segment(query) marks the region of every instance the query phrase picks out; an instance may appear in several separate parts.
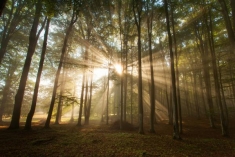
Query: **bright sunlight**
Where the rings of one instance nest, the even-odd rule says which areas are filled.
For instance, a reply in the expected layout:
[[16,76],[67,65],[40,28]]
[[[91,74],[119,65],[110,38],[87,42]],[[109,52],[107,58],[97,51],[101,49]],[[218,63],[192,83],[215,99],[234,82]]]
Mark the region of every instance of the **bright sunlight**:
[[121,75],[122,73],[122,65],[117,63],[115,64],[114,65],[115,71],[119,74]]

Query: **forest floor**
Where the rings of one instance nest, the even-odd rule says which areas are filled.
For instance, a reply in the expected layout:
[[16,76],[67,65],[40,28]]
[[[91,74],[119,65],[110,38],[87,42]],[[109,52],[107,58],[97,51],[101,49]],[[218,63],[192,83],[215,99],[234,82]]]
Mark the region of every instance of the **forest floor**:
[[221,130],[219,126],[215,129],[209,128],[208,121],[185,118],[183,125],[183,129],[182,140],[176,140],[172,139],[172,126],[167,124],[166,122],[159,122],[156,126],[156,134],[148,133],[149,126],[145,126],[145,135],[138,134],[138,128],[126,123],[126,129],[122,130],[118,130],[119,123],[113,123],[108,125],[100,123],[98,124],[91,121],[89,125],[78,127],[77,128],[76,123],[69,124],[51,125],[51,129],[44,129],[42,125],[35,123],[31,131],[24,130],[23,127],[18,130],[8,130],[7,127],[8,123],[1,124],[0,129],[0,157],[42,157],[46,156],[53,157],[104,157],[145,157],[162,157],[166,156],[183,157],[183,156],[192,157],[196,156],[201,157],[230,157],[235,156],[235,122],[230,122],[231,125],[229,129],[230,133],[230,137],[221,137]]

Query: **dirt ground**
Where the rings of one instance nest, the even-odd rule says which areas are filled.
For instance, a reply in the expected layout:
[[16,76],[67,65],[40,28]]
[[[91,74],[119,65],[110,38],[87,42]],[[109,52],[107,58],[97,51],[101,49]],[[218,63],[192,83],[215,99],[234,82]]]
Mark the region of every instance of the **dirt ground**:
[[206,119],[200,120],[189,118],[184,118],[182,140],[179,141],[172,139],[173,131],[172,125],[168,125],[167,122],[160,122],[155,125],[156,134],[148,133],[149,127],[146,123],[145,128],[145,135],[138,134],[138,127],[132,125],[128,123],[125,124],[126,128],[120,131],[118,122],[114,122],[108,125],[104,123],[98,123],[94,120],[90,122],[90,125],[77,127],[75,122],[69,124],[51,125],[51,129],[44,129],[42,124],[34,123],[33,129],[30,131],[23,130],[23,126],[18,130],[8,130],[7,127],[8,123],[2,123],[0,129],[0,157],[42,157],[46,156],[53,157],[115,157],[139,157],[143,156],[150,157],[171,156],[180,157],[184,156],[191,157],[197,156],[202,157],[230,157],[235,156],[235,123],[230,122],[231,125],[229,129],[230,135],[229,137],[222,137],[219,124],[217,124],[217,128],[215,129],[210,128]]

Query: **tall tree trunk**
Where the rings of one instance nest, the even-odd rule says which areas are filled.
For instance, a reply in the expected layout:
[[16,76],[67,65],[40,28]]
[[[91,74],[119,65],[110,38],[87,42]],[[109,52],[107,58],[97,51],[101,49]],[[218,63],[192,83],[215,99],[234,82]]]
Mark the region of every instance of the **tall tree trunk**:
[[168,10],[168,1],[166,0],[164,0],[164,4],[166,16],[167,30],[168,34],[169,48],[170,52],[171,72],[171,76],[172,94],[173,112],[173,125],[174,129],[173,138],[178,140],[181,139],[179,132],[178,115],[177,95],[176,83],[174,64],[174,55],[172,49],[172,40],[170,28],[170,24]]
[[132,65],[131,72],[131,81],[130,79],[131,83],[131,92],[130,90],[131,94],[130,93],[131,96],[131,124],[133,124],[133,66],[134,68],[133,59],[133,54],[131,54],[131,61]]
[[110,71],[110,68],[108,68],[108,72],[107,85],[107,93],[106,97],[107,95],[106,100],[106,125],[110,124],[109,123],[109,85],[110,73],[109,75]]
[[227,125],[229,125],[229,118],[227,106],[226,100],[223,88],[222,77],[221,73],[221,69],[220,66],[218,72],[220,85],[222,96],[222,98],[225,110],[225,114]]
[[[104,122],[104,107],[105,99],[105,95],[106,94],[102,94],[102,100],[103,98],[102,107],[101,111],[102,109],[101,114],[101,122]],[[103,85],[103,93],[105,93],[106,88],[105,85],[105,76],[104,78],[103,82],[104,80]]]
[[[150,72],[150,114],[150,131],[151,133],[155,133],[154,125],[155,121],[155,87],[154,74],[153,65],[152,48],[152,29],[153,11],[153,7],[154,1],[150,4],[146,4],[148,5],[147,8],[148,15],[147,20],[148,34],[148,38],[149,54]],[[151,12],[149,11],[150,7],[149,5],[151,5]]]
[[92,94],[93,86],[92,88],[93,81],[92,77],[93,79],[93,74],[92,74],[90,82],[90,85],[89,98],[87,111],[85,115],[85,124],[88,125],[89,125],[90,112],[92,99]]
[[207,18],[206,20],[208,36],[210,49],[211,54],[212,58],[212,63],[213,73],[215,84],[215,96],[216,96],[220,111],[220,116],[221,124],[222,134],[223,136],[227,136],[229,135],[228,130],[228,121],[225,116],[224,109],[225,111],[222,101],[221,94],[221,90],[220,86],[218,73],[217,69],[217,61],[215,53],[214,44],[213,30],[213,26],[211,17],[211,13],[209,10],[209,25],[207,22]]
[[84,119],[85,117],[84,121],[85,119],[84,123],[86,126],[86,115],[87,117],[86,113],[87,115],[88,106],[88,102],[89,100],[88,101],[89,97],[88,93],[89,95],[88,90],[88,76],[86,73],[86,78],[85,91],[84,105]]
[[[92,88],[93,80],[93,73],[94,69],[95,68],[91,67],[91,72],[89,76],[90,76],[90,86],[89,90],[90,88],[89,93],[89,99],[88,100],[86,112],[84,113],[85,115],[85,124],[88,125],[89,125],[90,112],[92,99],[92,92],[93,86]],[[93,54],[91,54],[91,62],[93,62]]]
[[45,125],[45,128],[49,128],[50,126],[50,122],[54,106],[56,94],[60,73],[64,59],[64,57],[66,53],[68,40],[73,27],[73,25],[77,20],[78,13],[75,10],[75,8],[73,8],[73,13],[68,29],[66,30],[66,34],[64,40],[63,46],[62,49],[60,60],[56,74],[55,82],[54,83],[53,91],[52,95],[51,102],[47,118]]
[[144,118],[143,111],[143,102],[142,79],[142,61],[141,56],[142,58],[141,51],[141,24],[142,16],[141,18],[142,8],[142,1],[140,0],[133,0],[133,10],[135,19],[135,23],[137,28],[138,36],[138,101],[139,119],[139,132],[140,134],[144,134],[143,121],[143,116]]
[[82,115],[83,103],[84,93],[85,79],[85,70],[84,68],[82,83],[81,91],[80,102],[79,113],[78,117],[78,121],[77,126],[81,126],[82,125],[81,122]]
[[[171,99],[172,101],[172,94],[171,87],[170,85],[170,90],[169,92],[170,94],[168,94],[168,86],[166,73],[166,69],[164,55],[162,52],[161,59],[162,57],[161,63],[162,61],[162,66],[164,78],[165,91],[164,93],[166,97],[166,105],[168,109],[168,117],[169,119],[168,124],[171,125],[173,124],[172,106]],[[160,48],[162,51],[163,53],[163,48],[160,38],[159,41]],[[168,96],[170,95],[170,97]]]
[[127,39],[128,41],[127,36],[124,43],[125,43],[125,68],[122,68],[126,70],[125,71],[123,74],[124,75],[123,78],[125,75],[124,84],[124,91],[123,95],[124,93],[123,99],[124,97],[123,102],[123,121],[126,122],[127,103],[127,63],[128,65],[127,60],[128,46]]
[[37,36],[37,30],[41,13],[42,8],[42,4],[41,0],[38,0],[36,5],[36,9],[33,24],[30,32],[29,39],[29,43],[28,50],[25,62],[22,73],[20,81],[18,90],[15,97],[15,101],[13,110],[12,119],[10,124],[9,129],[15,129],[19,128],[20,116],[21,110],[24,94],[25,89],[28,75],[32,58],[33,55],[35,51],[39,34]]
[[199,76],[200,86],[199,87],[201,90],[201,94],[202,106],[203,106],[206,117],[208,117],[207,110],[205,103],[205,98],[204,94],[205,96],[204,92],[202,79],[202,75],[200,71]]
[[171,16],[172,27],[173,35],[174,44],[175,58],[176,58],[175,60],[176,64],[175,62],[176,70],[176,83],[177,93],[176,91],[177,97],[178,112],[179,116],[179,133],[182,133],[183,132],[182,123],[181,103],[180,94],[179,78],[179,67],[178,69],[179,63],[178,65],[179,57],[179,51],[177,49],[176,35],[175,30],[174,13],[173,12],[174,8],[173,5],[171,9],[170,8]]
[[[123,52],[122,54],[123,49],[122,32],[123,34],[121,22],[122,21],[121,17],[122,1],[120,0],[118,2],[118,17],[120,18],[118,18],[120,33],[119,31],[120,35],[119,33],[121,44],[121,66],[124,67],[123,62]],[[120,99],[120,105],[119,103],[120,107],[120,129],[123,129],[123,88],[124,80],[124,75],[123,77],[124,72],[123,69],[125,68],[122,68],[121,78],[120,83],[121,88],[120,91],[121,96],[120,97],[121,101]]]
[[208,62],[209,58],[207,42],[202,40],[204,39],[203,38],[200,32],[199,33],[199,28],[196,27],[195,29],[195,33],[199,43],[197,43],[199,51],[200,51],[202,61],[203,73],[203,77],[205,82],[206,90],[207,103],[209,108],[209,116],[210,126],[213,128],[215,128],[214,119],[214,108],[212,98],[211,88],[210,79],[209,66]]
[[183,76],[184,82],[184,87],[185,99],[185,103],[187,107],[187,111],[189,117],[190,115],[190,111],[188,97],[189,94],[188,85],[186,73],[184,73],[184,78]]
[[39,66],[37,76],[35,85],[34,90],[33,98],[32,101],[31,108],[28,114],[25,125],[25,129],[29,130],[30,128],[31,130],[31,124],[32,120],[35,110],[37,101],[39,85],[40,84],[40,80],[43,68],[44,61],[46,52],[47,45],[47,41],[49,29],[50,23],[50,18],[48,18],[47,21],[44,37],[44,40],[42,50]]
[[198,119],[200,118],[199,107],[198,98],[197,85],[196,76],[196,72],[194,71],[192,75],[193,75],[193,92],[195,105],[195,109],[196,115]]
[[[71,118],[70,118],[70,122],[73,122],[74,121],[74,105],[76,100],[76,85],[74,84],[74,93],[73,93],[73,97],[74,98],[72,103],[72,109],[71,109]],[[75,83],[75,82],[74,82]]]
[[[84,118],[86,118],[86,115],[88,107],[88,76],[86,72],[85,86],[85,92],[84,105]],[[86,124],[86,123],[87,122],[83,123]]]
[[[60,88],[60,94],[58,96],[59,101],[58,102],[57,110],[56,115],[55,124],[59,125],[60,121],[61,123],[62,106],[64,101],[63,92],[64,94],[65,80],[65,74],[66,76],[65,72],[66,74],[65,70],[65,66],[63,66],[62,76],[60,82],[60,86],[59,84]],[[65,59],[63,60],[66,60],[66,56]]]

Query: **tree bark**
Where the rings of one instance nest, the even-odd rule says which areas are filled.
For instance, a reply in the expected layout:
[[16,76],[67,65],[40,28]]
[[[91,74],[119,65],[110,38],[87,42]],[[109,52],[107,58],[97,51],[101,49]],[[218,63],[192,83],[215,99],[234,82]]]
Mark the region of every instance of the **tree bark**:
[[220,79],[218,74],[217,67],[217,59],[215,53],[214,44],[213,27],[210,11],[209,12],[209,25],[207,22],[207,20],[206,20],[208,36],[210,48],[210,50],[212,58],[212,63],[213,73],[215,84],[214,82],[215,90],[215,96],[216,96],[220,111],[220,116],[221,124],[222,134],[223,136],[227,136],[229,135],[228,130],[228,120],[226,119],[225,112],[226,109],[224,108],[227,106],[223,106],[221,95],[221,90],[219,80]]
[[[64,96],[63,96],[65,84],[65,74],[66,76],[65,72],[66,74],[65,69],[65,68],[63,65],[62,78],[61,76],[60,87],[60,94],[58,96],[59,101],[58,102],[57,110],[56,115],[55,124],[59,125],[60,121],[61,123],[62,106],[64,102]],[[66,56],[64,60],[65,60],[66,63]]]
[[93,74],[92,74],[90,82],[90,87],[89,96],[90,94],[89,98],[87,111],[85,115],[85,124],[88,125],[89,125],[90,112],[92,99],[92,94],[93,86],[92,88],[93,82]]
[[212,98],[211,88],[210,79],[209,67],[208,63],[209,57],[208,46],[206,41],[203,41],[202,33],[199,32],[199,28],[197,28],[197,23],[195,26],[195,31],[196,37],[198,40],[197,44],[198,46],[199,51],[201,55],[203,71],[203,76],[206,88],[206,92],[207,102],[209,109],[209,116],[210,126],[213,128],[215,128],[214,119],[214,108]]
[[51,102],[47,118],[46,122],[44,127],[47,128],[51,127],[50,126],[50,122],[54,106],[56,94],[58,83],[59,78],[61,69],[63,64],[64,58],[66,52],[68,40],[73,27],[73,25],[77,20],[78,13],[75,10],[75,8],[73,8],[73,13],[68,29],[66,30],[66,34],[65,36],[62,50],[60,60],[57,71],[55,80],[53,90]]
[[47,41],[49,29],[50,23],[50,18],[48,18],[47,21],[44,37],[44,40],[42,50],[39,66],[37,76],[36,82],[35,84],[33,97],[32,101],[31,108],[28,114],[25,125],[25,129],[29,130],[30,128],[31,130],[31,124],[33,116],[35,111],[37,99],[39,86],[40,82],[41,74],[42,74],[43,66],[45,58],[46,51],[47,45]]
[[155,121],[155,85],[154,76],[153,63],[152,46],[152,28],[153,12],[153,8],[154,0],[151,5],[151,13],[149,10],[149,5],[151,4],[146,4],[148,5],[147,8],[148,14],[149,14],[147,18],[148,35],[149,57],[150,69],[150,114],[150,131],[151,133],[155,133],[154,125]]
[[[16,31],[19,24],[23,19],[22,9],[26,6],[25,5],[22,1],[23,0],[18,0],[17,5],[17,7],[15,6],[16,4],[12,3],[11,8],[11,9],[8,15],[8,19],[4,22],[6,24],[3,27],[2,33],[0,52],[0,64],[1,64],[5,54],[6,53],[8,44],[11,39],[13,35]],[[4,3],[5,0],[3,0]],[[1,1],[0,3],[2,3]]]
[[82,115],[83,103],[84,93],[85,79],[85,69],[83,73],[82,86],[81,91],[80,102],[79,113],[77,126],[81,126],[82,125],[81,122]]
[[110,73],[109,75],[110,71],[110,68],[108,68],[108,72],[107,85],[107,89],[106,102],[106,125],[110,124],[109,123],[109,85]]
[[142,16],[141,18],[142,8],[142,1],[140,0],[133,0],[133,10],[134,14],[135,22],[137,28],[138,36],[138,100],[139,124],[139,132],[140,134],[144,134],[143,121],[143,116],[144,118],[143,111],[143,102],[142,79],[142,61],[141,56],[142,58],[141,51],[141,24]]
[[170,24],[168,10],[168,1],[166,0],[164,0],[164,4],[166,16],[166,20],[167,26],[168,37],[169,45],[171,65],[170,64],[171,70],[171,76],[172,94],[173,112],[173,127],[174,131],[173,134],[173,138],[178,140],[181,139],[179,132],[178,116],[178,112],[177,95],[176,83],[174,64],[174,55],[172,49],[172,40],[170,28]]
[[20,116],[21,110],[24,94],[25,89],[28,75],[32,58],[36,48],[38,38],[37,34],[37,30],[39,23],[40,16],[42,8],[42,4],[41,0],[38,0],[36,5],[36,9],[33,24],[30,32],[29,39],[29,43],[28,50],[25,62],[22,73],[20,81],[18,90],[15,97],[15,101],[13,110],[12,119],[10,124],[9,129],[15,129],[19,128]]

